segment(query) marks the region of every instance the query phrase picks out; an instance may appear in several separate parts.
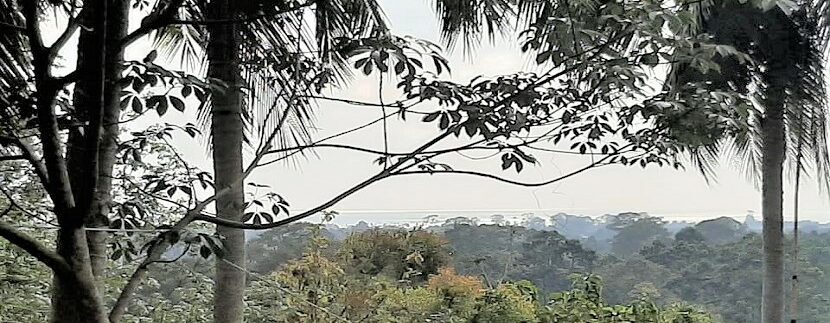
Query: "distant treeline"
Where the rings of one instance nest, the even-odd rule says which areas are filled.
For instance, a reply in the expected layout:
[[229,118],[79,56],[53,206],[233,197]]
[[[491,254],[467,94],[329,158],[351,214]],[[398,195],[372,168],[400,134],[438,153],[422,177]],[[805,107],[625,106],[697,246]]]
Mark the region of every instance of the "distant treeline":
[[[570,289],[571,283],[568,277],[576,273],[592,273],[604,278],[603,298],[610,303],[628,303],[646,296],[664,305],[682,303],[698,305],[719,316],[726,322],[759,322],[761,286],[761,240],[756,232],[760,224],[750,217],[743,223],[724,217],[681,226],[641,213],[623,213],[596,219],[558,214],[553,221],[537,218],[516,224],[494,221],[482,225],[469,218],[449,218],[445,223],[405,228],[391,226],[372,227],[364,223],[347,227],[325,225],[322,232],[331,242],[332,257],[336,257],[343,244],[348,244],[357,236],[377,243],[383,232],[415,232],[432,235],[444,242],[429,258],[433,262],[423,279],[442,266],[452,266],[459,274],[478,277],[487,284],[494,286],[506,281],[530,281],[545,294]],[[830,235],[824,225],[816,224],[801,233],[800,271],[801,287],[799,299],[802,322],[830,322],[830,300],[824,295],[830,286]],[[249,243],[250,269],[260,273],[274,272],[290,260],[300,258],[308,244],[313,224],[299,223],[264,233]],[[388,261],[355,262],[351,267],[369,274],[394,273],[392,277],[403,274],[407,269],[385,267]],[[394,246],[380,252],[392,258],[406,257],[393,251]],[[374,245],[366,250],[377,250],[379,246]]]

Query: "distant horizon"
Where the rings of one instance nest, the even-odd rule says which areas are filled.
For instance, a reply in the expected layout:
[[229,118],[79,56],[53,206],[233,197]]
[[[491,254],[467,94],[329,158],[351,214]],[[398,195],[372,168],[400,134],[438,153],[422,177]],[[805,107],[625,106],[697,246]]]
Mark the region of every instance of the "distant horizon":
[[[450,218],[461,216],[471,218],[477,218],[486,222],[492,215],[503,215],[511,221],[515,221],[535,216],[545,218],[561,213],[577,216],[584,216],[595,218],[603,216],[630,212],[635,213],[645,213],[656,217],[660,217],[670,222],[679,222],[696,223],[707,220],[723,217],[728,217],[743,222],[748,215],[753,216],[756,220],[761,221],[761,213],[750,210],[742,212],[722,212],[718,211],[698,212],[655,212],[632,210],[616,211],[582,208],[564,208],[560,209],[358,209],[336,210],[338,214],[331,223],[339,225],[353,225],[362,221],[372,225],[385,225],[425,223],[427,217],[436,215],[438,223]],[[800,221],[809,221],[819,223],[830,223],[826,221],[821,221],[820,217],[812,217],[806,212],[800,216]],[[319,222],[322,217],[316,216],[307,220],[311,222]],[[792,222],[793,218],[785,218],[784,222]]]

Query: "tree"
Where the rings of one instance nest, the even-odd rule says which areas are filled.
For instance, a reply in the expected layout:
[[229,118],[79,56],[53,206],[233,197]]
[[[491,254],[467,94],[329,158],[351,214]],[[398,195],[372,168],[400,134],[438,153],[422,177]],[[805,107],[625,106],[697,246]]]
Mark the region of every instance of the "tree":
[[447,242],[441,237],[435,234],[421,230],[406,231],[402,230],[391,230],[371,229],[371,230],[351,235],[343,243],[339,252],[348,272],[363,274],[373,276],[385,276],[393,280],[409,281],[415,283],[426,281],[430,276],[438,273],[439,269],[447,265],[450,257],[447,248]]
[[686,227],[677,232],[674,237],[675,241],[680,242],[695,244],[703,243],[707,239],[694,227]]
[[[827,183],[828,158],[825,128],[825,104],[826,96],[822,62],[827,39],[821,11],[828,9],[822,3],[806,1],[788,9],[784,3],[764,2],[715,1],[688,5],[699,11],[700,31],[712,35],[717,42],[730,45],[750,55],[753,63],[748,65],[731,59],[719,60],[717,67],[722,73],[718,77],[678,68],[676,78],[685,81],[709,80],[715,82],[714,87],[746,89],[757,79],[760,86],[755,92],[762,111],[750,110],[741,113],[753,113],[756,119],[752,126],[733,138],[729,147],[747,162],[746,168],[751,177],[757,176],[761,178],[764,248],[763,323],[784,322],[783,186],[783,171],[788,142],[798,144],[789,150],[794,155],[808,155],[822,183]],[[701,171],[711,172],[711,165],[724,142],[714,140],[707,148],[697,151],[695,158]]]
[[[221,219],[236,222],[246,222],[245,185],[236,185],[243,180],[243,144],[247,135],[244,128],[245,116],[257,115],[258,120],[247,118],[250,123],[261,125],[258,151],[267,151],[273,146],[284,149],[291,141],[296,145],[307,142],[310,109],[308,97],[313,97],[312,86],[319,88],[329,77],[347,74],[348,59],[360,43],[383,42],[390,32],[375,1],[355,1],[351,0],[262,3],[258,1],[246,4],[236,4],[232,1],[216,0],[189,10],[188,15],[207,18],[207,44],[196,44],[205,49],[208,66],[207,76],[223,83],[223,88],[214,88],[210,114],[210,135],[217,186],[231,188],[231,192],[217,199],[217,213]],[[217,233],[225,239],[223,257],[217,259],[216,322],[237,322],[242,320],[242,313],[245,273],[241,270],[245,265],[244,230],[217,225]],[[180,37],[183,33],[200,31],[182,27],[169,29],[158,37],[156,43],[170,53],[198,56],[192,44],[182,44],[188,39],[204,39],[204,36]],[[479,17],[470,17],[451,12],[447,10],[448,19],[459,18],[465,29],[473,27]],[[303,30],[310,24],[304,22],[305,7],[313,6],[314,32],[311,36]],[[457,34],[459,26],[445,29],[447,38]],[[329,70],[328,66],[314,66],[321,63],[331,63],[341,70]],[[282,130],[284,124],[293,125],[292,131]],[[192,61],[202,61],[197,57],[188,57]],[[254,95],[258,90],[266,95]],[[262,69],[262,62],[270,66]],[[285,122],[290,115],[293,122]],[[265,138],[264,133],[274,133]],[[286,24],[297,26],[285,28]]]
[[707,243],[714,244],[721,244],[733,242],[740,240],[744,235],[748,233],[743,227],[741,223],[731,218],[725,217],[722,217],[714,219],[698,222],[694,227],[705,239]]
[[664,240],[668,239],[668,232],[663,225],[664,223],[662,219],[658,217],[645,216],[632,219],[618,217],[616,221],[608,224],[608,226],[617,232],[612,241],[612,251],[615,255],[625,257],[639,252],[643,247],[648,245],[655,241]]
[[[119,58],[106,48],[123,48],[149,32],[174,25],[223,25],[229,21],[180,19],[181,1],[158,2],[136,30],[119,39],[107,38],[107,32],[95,32],[88,43],[78,44],[90,54],[74,72],[54,77],[55,58],[78,27],[74,19],[48,48],[39,29],[47,6],[54,4],[73,17],[88,9],[84,26],[107,31],[108,1],[86,1],[83,10],[54,1],[19,1],[19,6],[4,0],[9,12],[17,12],[2,27],[23,35],[19,38],[3,36],[3,93],[2,162],[25,162],[52,202],[38,210],[57,220],[58,242],[54,250],[6,222],[0,222],[0,235],[48,266],[56,275],[56,321],[64,314],[88,322],[118,321],[125,313],[132,296],[153,265],[174,260],[163,257],[173,246],[195,246],[205,258],[223,251],[220,238],[188,228],[197,221],[238,229],[261,229],[277,227],[318,214],[365,187],[388,177],[422,175],[472,175],[524,186],[548,185],[597,167],[612,165],[679,165],[675,159],[685,146],[666,134],[668,127],[643,128],[641,122],[647,123],[677,100],[663,95],[643,92],[654,57],[671,51],[700,68],[718,54],[714,45],[683,35],[682,31],[689,22],[674,10],[657,3],[620,3],[598,8],[585,4],[524,8],[532,27],[527,34],[526,49],[537,53],[537,60],[553,67],[543,74],[518,74],[479,80],[466,84],[433,79],[425,69],[447,69],[433,44],[394,37],[346,42],[359,69],[370,75],[372,71],[393,72],[401,81],[399,88],[406,99],[394,104],[367,104],[378,108],[393,108],[398,114],[385,114],[378,122],[392,116],[422,115],[421,120],[437,127],[435,138],[404,152],[381,151],[357,146],[319,142],[276,148],[268,144],[284,129],[282,122],[272,122],[262,134],[263,141],[234,183],[214,185],[211,175],[189,165],[174,149],[165,151],[173,132],[196,136],[199,132],[193,125],[167,124],[133,131],[113,150],[101,141],[108,125],[107,116],[126,123],[151,110],[163,117],[171,106],[177,111],[186,108],[185,100],[202,105],[219,99],[212,95],[229,84],[167,69],[155,63],[157,52],[151,52],[141,61],[123,61],[118,104],[107,104],[106,76],[118,74],[110,62]],[[205,213],[207,208],[242,186],[253,170],[263,164],[314,148],[348,149],[379,156],[380,171],[307,211],[288,215],[288,203],[274,192],[251,201],[251,218],[233,221]],[[142,245],[115,250],[112,255],[143,255],[107,315],[95,278],[87,232],[94,226],[98,206],[118,204],[118,218],[111,225],[123,230],[137,227],[130,221],[141,217],[147,198],[173,209],[140,224],[160,232]],[[543,182],[529,183],[491,174],[453,168],[445,157],[455,151],[494,151],[503,168],[521,171],[538,160],[529,152],[557,150],[542,144],[570,146],[570,152],[592,157],[586,166]],[[135,169],[111,178],[126,187],[131,201],[108,202],[99,187],[103,160],[113,159]],[[701,92],[692,95],[695,106],[716,115],[724,114],[736,98],[730,94]],[[490,29],[452,18],[447,30]],[[77,107],[67,94],[84,89],[90,104]],[[630,55],[631,38],[651,52]],[[452,137],[463,142],[459,147],[440,148],[436,145]],[[418,103],[440,103],[427,112],[409,109]],[[676,21],[672,35],[667,38],[662,21]],[[314,89],[327,85],[331,78],[315,78]],[[474,14],[471,21],[482,22],[494,17]],[[459,14],[479,13],[472,4]],[[557,23],[569,19],[575,23],[564,25]],[[432,66],[424,66],[424,60],[433,60]],[[677,46],[678,39],[689,47]],[[551,14],[564,20],[548,19]]]

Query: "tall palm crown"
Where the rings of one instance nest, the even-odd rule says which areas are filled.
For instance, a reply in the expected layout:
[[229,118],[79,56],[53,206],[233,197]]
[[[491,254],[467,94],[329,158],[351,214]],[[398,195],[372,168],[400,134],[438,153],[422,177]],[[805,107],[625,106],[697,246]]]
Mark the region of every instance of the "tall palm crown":
[[750,94],[760,109],[748,112],[755,114],[750,126],[734,136],[707,145],[694,151],[692,158],[699,170],[709,177],[721,151],[739,156],[740,164],[748,177],[757,183],[760,174],[761,152],[759,129],[764,106],[783,105],[785,111],[786,135],[790,165],[795,166],[794,156],[805,156],[804,164],[813,170],[819,178],[819,184],[826,185],[830,179],[830,161],[828,157],[826,110],[826,83],[823,71],[828,29],[822,12],[826,12],[826,5],[819,1],[814,4],[806,3],[790,8],[775,7],[763,8],[751,2],[745,3],[729,0],[717,0],[692,3],[699,17],[699,32],[707,34],[714,38],[714,42],[733,46],[753,59],[753,64],[745,64],[732,58],[718,58],[720,73],[701,74],[698,70],[682,66],[673,66],[668,86],[697,82],[706,83],[708,88],[731,90]]
[[[689,4],[696,10],[700,31],[712,36],[716,42],[733,46],[752,57],[751,65],[725,59],[716,62],[722,73],[715,75],[705,75],[681,66],[674,66],[671,86],[686,84],[692,82],[719,89],[728,89],[749,93],[758,108],[744,112],[753,117],[743,131],[726,138],[708,142],[703,148],[693,149],[693,160],[704,174],[710,173],[723,147],[729,152],[737,155],[748,176],[761,186],[763,225],[763,285],[761,299],[761,321],[772,323],[783,322],[785,313],[783,205],[784,177],[783,171],[786,164],[795,170],[796,186],[802,169],[812,168],[817,175],[820,186],[827,187],[830,182],[830,159],[828,155],[827,135],[826,86],[823,71],[827,40],[826,5],[821,2],[779,3],[772,1],[750,2],[727,0],[706,1]],[[797,293],[797,271],[793,275],[793,292]],[[795,307],[792,315],[797,318]]]
[[[279,125],[284,110],[290,113],[274,138],[277,146],[300,145],[309,140],[309,129],[313,128],[313,101],[305,99],[324,84],[345,82],[352,76],[349,58],[361,52],[354,49],[369,46],[406,46],[404,39],[393,36],[380,4],[375,0],[259,0],[247,2],[238,10],[239,15],[232,20],[242,22],[241,35],[243,54],[242,76],[247,93],[245,102],[250,134],[255,133],[262,139]],[[467,49],[472,49],[484,34],[491,37],[514,26],[518,2],[514,0],[435,0],[433,4],[439,17],[443,38],[450,46],[461,40]],[[170,25],[155,35],[154,46],[166,57],[180,59],[182,65],[197,70],[206,58],[203,54],[208,37],[204,27],[197,24]],[[206,19],[206,1],[185,0],[178,15],[184,20],[196,21]],[[209,123],[208,109],[200,109],[202,122]],[[291,104],[292,109],[283,109]]]

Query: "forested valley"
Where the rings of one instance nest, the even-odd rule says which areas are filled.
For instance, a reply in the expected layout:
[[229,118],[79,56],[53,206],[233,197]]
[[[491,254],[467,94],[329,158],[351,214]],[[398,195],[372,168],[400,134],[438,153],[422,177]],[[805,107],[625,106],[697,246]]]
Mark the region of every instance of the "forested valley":
[[[696,223],[668,223],[659,218],[635,212],[604,216],[603,220],[560,214],[547,221],[536,216],[520,223],[498,223],[498,216],[482,225],[474,219],[455,217],[440,223],[426,223],[409,226],[370,226],[364,223],[343,227],[331,224],[298,223],[259,233],[249,241],[247,315],[251,322],[331,322],[341,321],[386,322],[463,321],[490,322],[590,322],[589,312],[635,322],[652,322],[659,317],[667,322],[758,322],[760,302],[761,242],[756,221],[750,217],[743,223],[724,217]],[[180,244],[165,257],[180,258],[175,264],[152,271],[149,285],[139,291],[137,303],[126,318],[132,322],[202,322],[211,319],[210,297],[202,292],[212,285],[212,273],[205,256]],[[46,319],[49,290],[42,280],[50,275],[42,266],[18,253],[5,251],[0,256],[4,301],[0,314],[15,321],[34,322]],[[830,228],[819,225],[803,235],[800,260],[802,288],[799,297],[803,322],[825,322],[830,319],[830,300],[825,292],[830,288]],[[122,284],[123,271],[114,270],[108,283],[112,289]],[[112,269],[121,267],[126,261],[113,261]]]
[[[830,322],[828,299],[827,209],[830,186],[826,63],[830,50],[830,1],[819,0],[0,0],[0,321],[70,323],[167,322],[657,322]],[[688,216],[697,210],[758,211],[759,217],[738,222],[726,216],[694,224],[671,222],[642,213],[618,213],[594,218],[563,214],[514,220],[495,213],[491,219],[430,217],[421,224],[390,226],[387,210],[434,210],[446,217],[457,211],[559,209],[660,210],[661,205]],[[379,224],[338,227],[333,222],[361,210],[375,212],[360,219]],[[720,177],[742,180],[734,192],[717,184]]]

